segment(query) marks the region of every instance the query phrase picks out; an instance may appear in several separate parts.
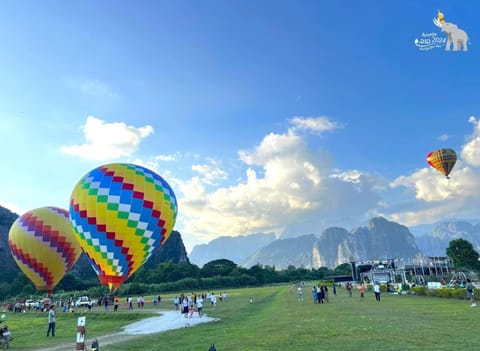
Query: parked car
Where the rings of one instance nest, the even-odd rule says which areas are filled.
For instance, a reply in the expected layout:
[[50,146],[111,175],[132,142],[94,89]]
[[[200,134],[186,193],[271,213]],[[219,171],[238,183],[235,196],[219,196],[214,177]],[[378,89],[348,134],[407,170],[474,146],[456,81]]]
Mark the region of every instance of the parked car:
[[26,300],[24,303],[26,308],[33,308],[37,307],[38,303],[37,301],[33,300]]
[[88,307],[88,306],[90,303],[92,307],[93,306],[95,305],[94,301],[93,301],[87,296],[80,296],[75,303],[75,307]]

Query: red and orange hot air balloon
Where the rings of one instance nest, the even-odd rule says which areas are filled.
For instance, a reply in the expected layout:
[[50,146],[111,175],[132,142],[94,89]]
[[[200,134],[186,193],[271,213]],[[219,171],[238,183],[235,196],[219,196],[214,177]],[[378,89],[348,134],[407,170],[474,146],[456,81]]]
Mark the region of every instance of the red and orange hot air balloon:
[[428,153],[426,159],[428,164],[435,169],[445,175],[446,178],[449,179],[449,175],[451,172],[457,160],[457,156],[456,152],[452,149],[448,148],[444,148]]
[[9,232],[9,246],[14,259],[24,274],[28,277],[38,290],[46,290],[50,296],[54,288],[77,261],[82,251],[80,245],[77,241],[72,227],[70,223],[68,211],[57,207],[43,207],[28,212],[19,217],[12,225]]

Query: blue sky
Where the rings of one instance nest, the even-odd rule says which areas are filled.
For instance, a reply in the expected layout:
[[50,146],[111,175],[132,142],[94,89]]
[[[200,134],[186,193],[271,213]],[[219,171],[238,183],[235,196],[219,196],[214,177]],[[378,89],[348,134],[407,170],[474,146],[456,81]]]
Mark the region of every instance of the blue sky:
[[[154,169],[170,183],[178,197],[179,211],[177,226],[188,248],[220,236],[274,231],[278,234],[290,226],[318,232],[330,225],[350,227],[365,224],[368,219],[379,214],[408,226],[452,218],[478,218],[480,177],[479,75],[480,43],[480,3],[469,1],[212,1],[20,1],[0,3],[0,157],[3,166],[0,176],[0,203],[19,213],[49,205],[67,208],[71,191],[78,180],[91,169],[109,162],[135,162]],[[446,52],[443,47],[420,51],[413,41],[431,33],[442,39],[446,35],[432,23],[438,10],[470,36],[468,52]],[[449,181],[426,165],[426,153],[445,146],[455,149],[460,157]]]

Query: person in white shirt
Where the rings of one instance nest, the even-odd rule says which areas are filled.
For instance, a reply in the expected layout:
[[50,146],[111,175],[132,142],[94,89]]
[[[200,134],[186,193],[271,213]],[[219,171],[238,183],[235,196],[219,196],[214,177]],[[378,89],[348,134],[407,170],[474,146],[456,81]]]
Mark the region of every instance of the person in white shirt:
[[375,282],[374,285],[373,290],[374,288],[375,297],[377,302],[380,302],[380,286],[378,282]]
[[199,297],[198,295],[196,302],[197,306],[197,310],[199,317],[202,317],[203,313],[203,299],[201,295]]

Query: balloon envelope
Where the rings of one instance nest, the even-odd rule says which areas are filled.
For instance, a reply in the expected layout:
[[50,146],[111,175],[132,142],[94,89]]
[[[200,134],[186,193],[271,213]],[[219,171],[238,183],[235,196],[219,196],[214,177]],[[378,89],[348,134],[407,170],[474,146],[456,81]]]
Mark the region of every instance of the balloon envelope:
[[19,217],[12,225],[9,232],[9,246],[12,254],[19,267],[32,282],[38,290],[46,290],[51,293],[67,271],[71,269],[81,254],[81,248],[74,235],[73,229],[70,223],[68,211],[57,207],[43,207],[28,212]]
[[177,214],[177,203],[175,195],[168,183],[160,176],[147,168],[133,164],[118,163],[104,165],[92,170],[79,181],[72,192],[70,204],[70,219],[81,247],[87,255],[102,284],[108,284],[110,289],[117,288],[141,266],[168,238],[173,228]]
[[448,148],[444,148],[428,153],[426,159],[429,165],[446,176],[448,179],[448,176],[452,170],[457,160],[456,152],[452,149]]

